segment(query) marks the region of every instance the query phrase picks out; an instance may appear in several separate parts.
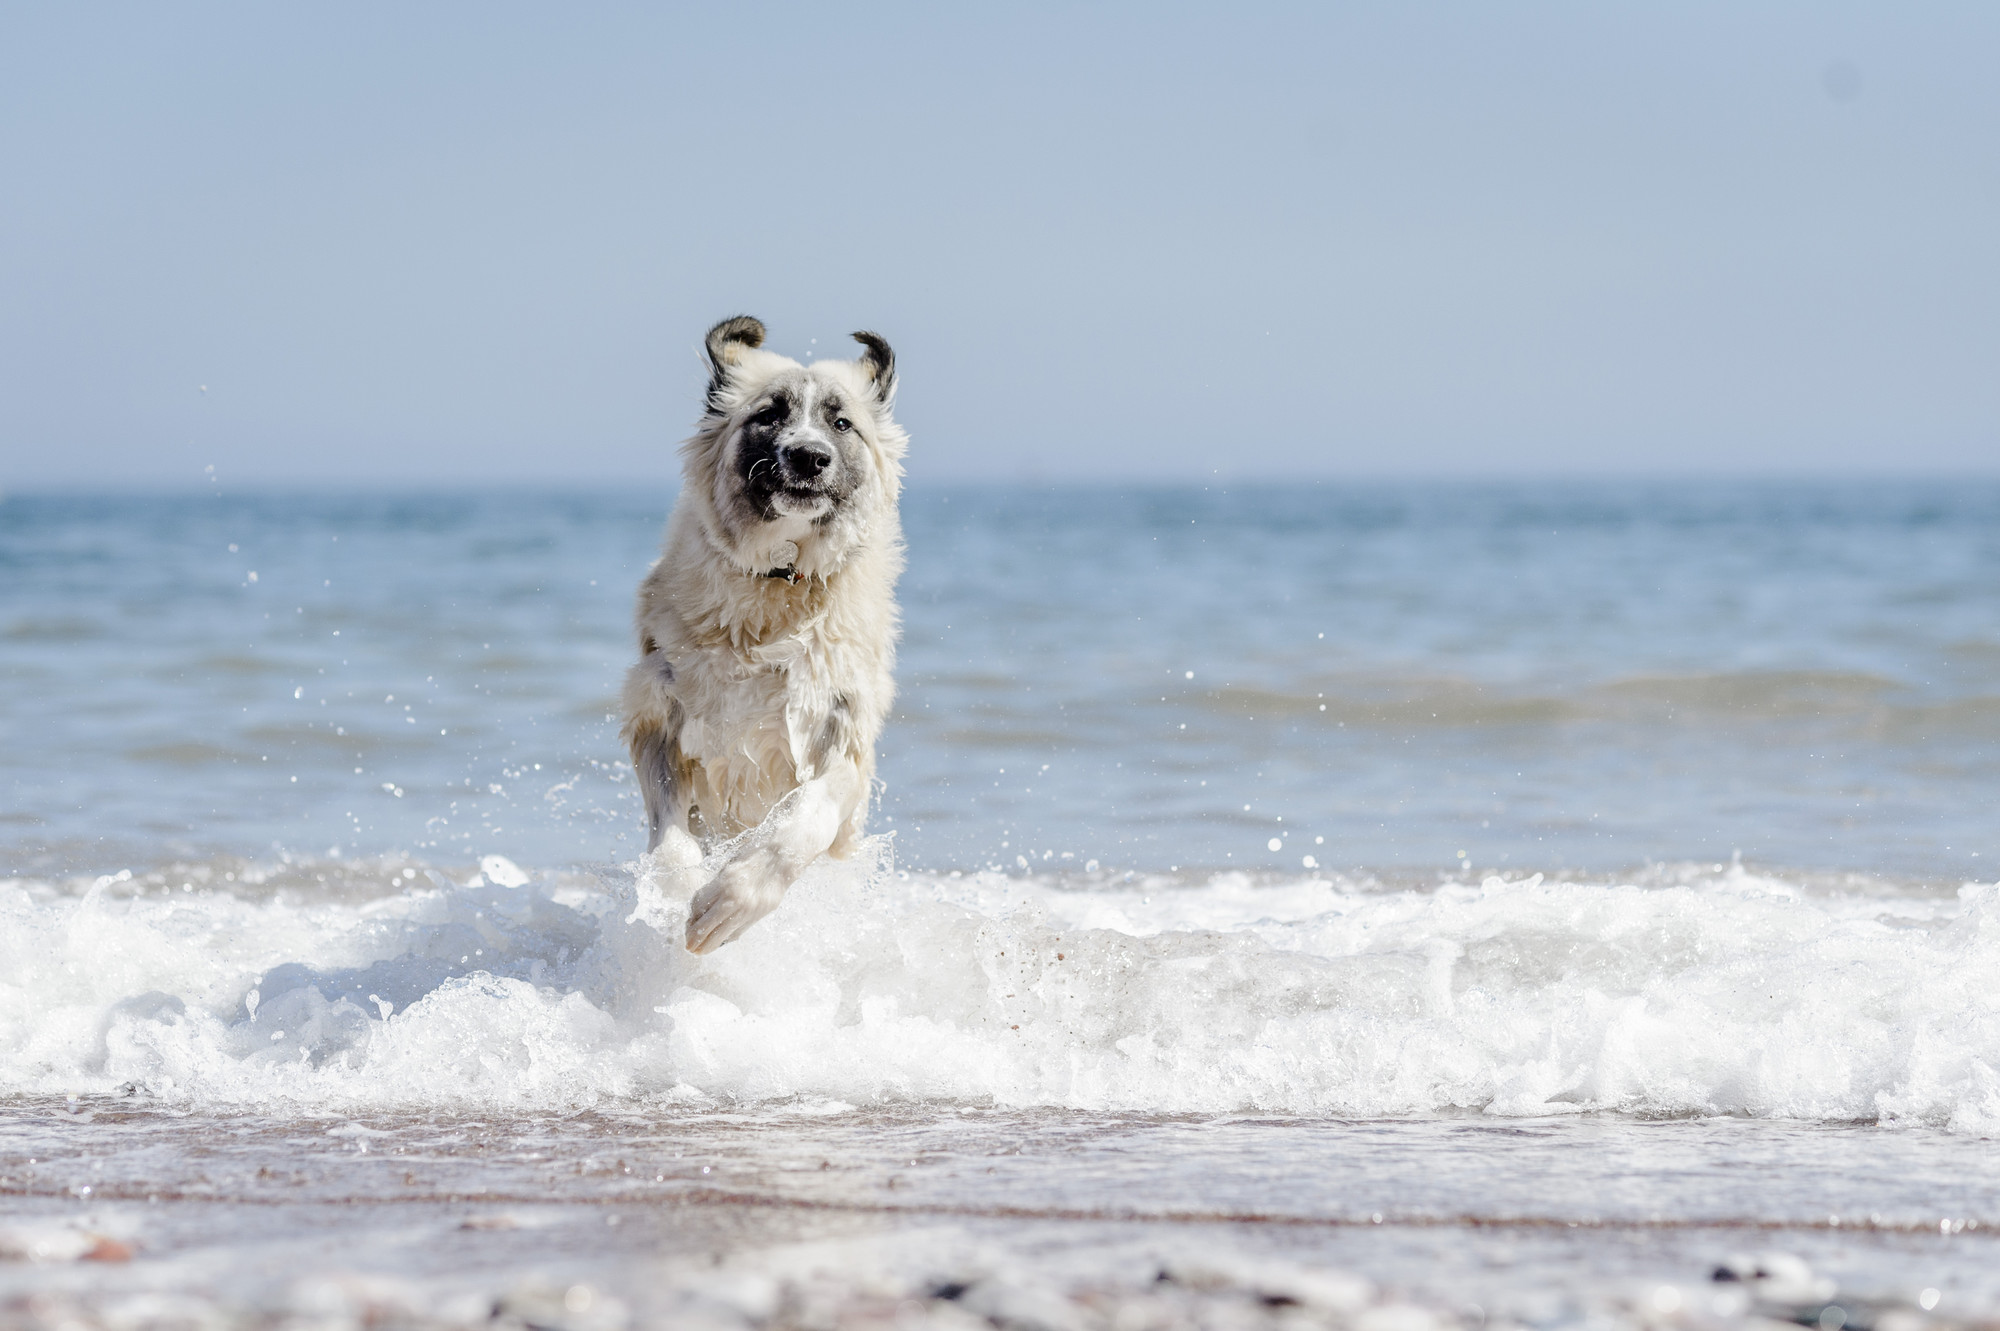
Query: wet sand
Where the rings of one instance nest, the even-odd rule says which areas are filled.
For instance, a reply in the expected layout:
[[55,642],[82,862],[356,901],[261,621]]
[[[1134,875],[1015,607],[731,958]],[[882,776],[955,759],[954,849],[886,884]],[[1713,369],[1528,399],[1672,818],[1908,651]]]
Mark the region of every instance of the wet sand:
[[[169,1106],[14,1099],[0,1131],[0,1306],[9,1325],[1033,1326],[1084,1327],[1323,1325],[1382,1331],[1489,1325],[1738,1326],[1773,1317],[1815,1325],[1894,1328],[1979,1321],[2000,1306],[2000,1211],[1979,1167],[1993,1144],[1935,1134],[1726,1120],[1320,1123],[923,1110],[829,1114],[623,1112],[531,1119],[293,1119],[182,1113]],[[1864,1132],[1876,1142],[1872,1165],[1833,1182],[1814,1160],[1852,1159]],[[1476,1158],[1484,1186],[1444,1175]]]

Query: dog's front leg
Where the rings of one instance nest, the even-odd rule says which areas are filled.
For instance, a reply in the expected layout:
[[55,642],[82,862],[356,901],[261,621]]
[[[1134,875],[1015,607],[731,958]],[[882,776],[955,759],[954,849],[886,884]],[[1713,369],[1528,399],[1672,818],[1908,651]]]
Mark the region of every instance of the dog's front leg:
[[702,857],[700,846],[687,829],[687,801],[676,742],[666,728],[637,729],[630,740],[634,766],[645,805],[648,828],[647,849],[665,869],[684,869],[700,864]]
[[691,901],[686,947],[694,953],[707,953],[734,939],[778,905],[787,889],[817,857],[830,849],[865,791],[863,778],[856,764],[843,757],[830,764],[829,770],[793,789],[767,816],[751,840],[751,846],[731,860]]

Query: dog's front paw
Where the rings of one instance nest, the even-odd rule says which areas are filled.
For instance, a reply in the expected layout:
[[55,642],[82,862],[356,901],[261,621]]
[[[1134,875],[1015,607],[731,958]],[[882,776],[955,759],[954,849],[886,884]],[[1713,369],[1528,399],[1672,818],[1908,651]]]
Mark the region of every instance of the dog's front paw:
[[692,896],[703,880],[702,856],[699,844],[685,831],[670,827],[666,835],[656,847],[642,855],[638,865],[640,906],[635,918],[651,918],[655,912],[663,913]]
[[710,952],[735,939],[779,904],[786,885],[774,881],[757,867],[740,861],[728,865],[716,879],[695,895],[691,903],[686,938],[687,950],[699,954]]
[[670,825],[662,830],[661,839],[649,852],[656,866],[671,869],[687,868],[699,865],[703,858],[701,847],[694,837],[682,828]]

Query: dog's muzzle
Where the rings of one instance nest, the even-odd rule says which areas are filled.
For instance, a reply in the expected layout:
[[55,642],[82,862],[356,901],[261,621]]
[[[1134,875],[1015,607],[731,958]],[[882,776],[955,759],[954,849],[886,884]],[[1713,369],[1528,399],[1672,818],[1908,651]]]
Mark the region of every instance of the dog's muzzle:
[[779,455],[780,472],[788,490],[816,490],[836,459],[830,449],[815,444],[795,443],[781,449]]

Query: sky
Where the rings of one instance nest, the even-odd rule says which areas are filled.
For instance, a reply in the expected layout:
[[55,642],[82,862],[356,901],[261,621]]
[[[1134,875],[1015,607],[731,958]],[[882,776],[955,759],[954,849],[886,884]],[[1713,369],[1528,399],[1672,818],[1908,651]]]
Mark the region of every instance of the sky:
[[199,485],[209,472],[234,485],[638,482],[668,476],[699,407],[701,334],[719,317],[750,312],[791,355],[852,355],[848,331],[871,327],[897,347],[913,481],[1161,481],[1419,476],[2000,472],[2000,6],[1981,4],[1070,4],[1004,5],[17,4],[0,9],[0,488]]

